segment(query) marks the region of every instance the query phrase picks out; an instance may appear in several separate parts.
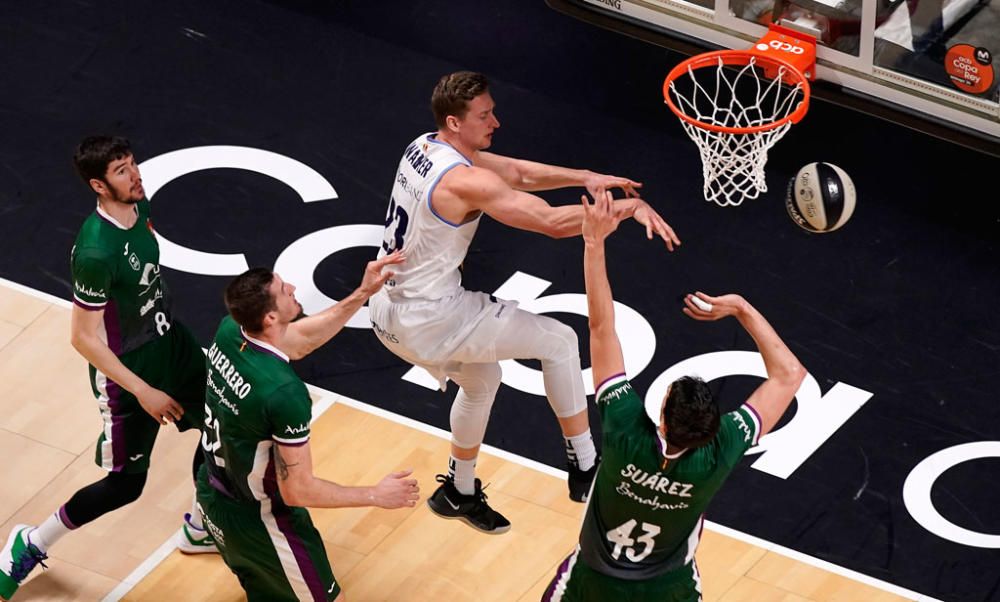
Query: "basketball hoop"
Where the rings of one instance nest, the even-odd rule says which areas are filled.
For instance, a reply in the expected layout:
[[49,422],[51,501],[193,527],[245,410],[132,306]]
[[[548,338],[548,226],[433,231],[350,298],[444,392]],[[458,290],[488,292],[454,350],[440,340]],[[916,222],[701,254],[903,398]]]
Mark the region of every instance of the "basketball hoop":
[[815,38],[777,25],[771,25],[769,32],[750,49],[716,51],[694,56],[677,65],[667,76],[662,89],[666,103],[679,118],[687,134],[698,146],[703,164],[704,198],[723,206],[734,206],[767,190],[764,172],[769,149],[807,112],[810,93],[809,80],[814,79]]

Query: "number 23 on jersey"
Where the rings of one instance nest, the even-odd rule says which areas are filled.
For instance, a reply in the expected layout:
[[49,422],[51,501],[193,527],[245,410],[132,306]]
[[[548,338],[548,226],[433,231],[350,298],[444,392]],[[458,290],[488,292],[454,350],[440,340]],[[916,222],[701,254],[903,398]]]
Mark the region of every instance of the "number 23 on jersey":
[[382,245],[382,249],[388,254],[396,250],[403,248],[403,238],[406,233],[409,222],[409,217],[404,209],[401,205],[397,205],[394,198],[391,198],[389,207],[386,216],[385,225],[386,229]]

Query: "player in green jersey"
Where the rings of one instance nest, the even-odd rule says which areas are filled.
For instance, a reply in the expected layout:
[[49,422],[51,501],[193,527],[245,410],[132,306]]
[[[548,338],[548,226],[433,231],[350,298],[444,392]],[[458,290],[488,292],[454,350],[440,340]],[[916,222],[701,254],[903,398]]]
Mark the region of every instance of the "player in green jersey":
[[313,472],[310,445],[311,400],[304,384],[289,365],[289,360],[302,358],[332,338],[393,273],[385,268],[404,260],[399,251],[367,264],[361,285],[355,292],[326,311],[299,319],[302,309],[294,296],[295,287],[267,269],[255,268],[241,275],[226,288],[225,301],[230,314],[222,320],[208,354],[209,375],[202,445],[207,459],[198,479],[198,498],[204,520],[228,566],[238,578],[250,601],[342,600],[341,587],[334,578],[321,538],[304,507],[378,506],[384,508],[414,507],[419,490],[410,470],[391,473],[373,487],[347,487],[316,477]]
[[700,293],[686,296],[684,313],[695,320],[712,321],[733,315],[754,340],[764,361],[768,377],[738,410],[722,415],[705,382],[686,375],[671,384],[661,406],[659,425],[649,419],[642,400],[625,377],[621,345],[614,328],[614,307],[605,264],[604,239],[615,230],[622,217],[614,212],[609,194],[598,194],[592,206],[584,196],[584,267],[589,316],[591,357],[597,402],[603,425],[603,457],[584,518],[578,547],[561,565],[542,600],[696,602],[702,597],[695,557],[707,505],[748,448],[773,428],[789,405],[807,372],[760,313],[739,295],[710,296]]
[[[203,420],[206,373],[204,354],[190,332],[172,315],[169,291],[160,273],[158,245],[150,222],[150,208],[129,142],[122,138],[101,136],[85,138],[77,148],[73,161],[80,176],[97,197],[96,209],[83,223],[71,253],[74,301],[71,326],[71,343],[88,362],[91,381],[104,424],[96,446],[96,463],[109,472],[106,477],[80,490],[37,528],[20,524],[13,529],[0,555],[0,596],[9,599],[34,566],[46,558],[47,549],[67,533],[137,499],[145,486],[151,451],[160,425],[173,422],[180,431],[199,427]],[[202,527],[199,514],[193,510],[179,533],[178,546],[185,552],[216,552],[215,544]],[[194,475],[203,457],[197,449],[193,461]]]

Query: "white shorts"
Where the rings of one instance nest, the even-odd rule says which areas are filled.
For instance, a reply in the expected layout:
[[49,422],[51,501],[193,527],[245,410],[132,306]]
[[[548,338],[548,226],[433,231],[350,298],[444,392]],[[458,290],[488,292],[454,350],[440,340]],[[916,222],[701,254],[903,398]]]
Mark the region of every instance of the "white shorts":
[[450,364],[495,362],[499,360],[496,353],[496,342],[509,319],[517,310],[517,302],[497,298],[485,293],[460,289],[455,295],[432,301],[392,302],[383,289],[369,300],[369,313],[373,328],[379,339],[388,349],[401,358],[430,372],[444,388],[444,375]]

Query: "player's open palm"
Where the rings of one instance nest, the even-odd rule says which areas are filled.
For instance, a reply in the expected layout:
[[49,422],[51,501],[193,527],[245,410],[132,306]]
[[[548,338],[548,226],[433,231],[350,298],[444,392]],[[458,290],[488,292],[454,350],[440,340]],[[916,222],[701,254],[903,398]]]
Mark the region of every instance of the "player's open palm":
[[401,250],[397,249],[391,253],[379,259],[368,262],[363,277],[362,282],[359,288],[369,297],[379,291],[387,280],[393,277],[396,273],[391,270],[385,269],[385,267],[401,263],[405,260],[405,256]]
[[682,311],[691,318],[702,321],[713,321],[729,316],[738,315],[744,308],[747,302],[740,295],[730,294],[719,296],[710,296],[701,292],[686,295],[684,300],[685,306]]
[[393,509],[407,507],[414,507],[419,497],[419,488],[416,479],[407,478],[412,474],[412,470],[392,472],[382,479],[374,488],[374,504],[382,508]]
[[655,235],[659,236],[665,243],[669,251],[673,251],[675,246],[681,244],[681,242],[673,230],[661,216],[647,203],[641,199],[636,199],[637,206],[633,213],[633,219],[645,227],[647,238],[651,241]]
[[163,425],[179,420],[182,416],[184,411],[181,405],[177,403],[174,399],[162,391],[149,386],[147,390],[137,393],[136,397],[142,408],[158,422]]

